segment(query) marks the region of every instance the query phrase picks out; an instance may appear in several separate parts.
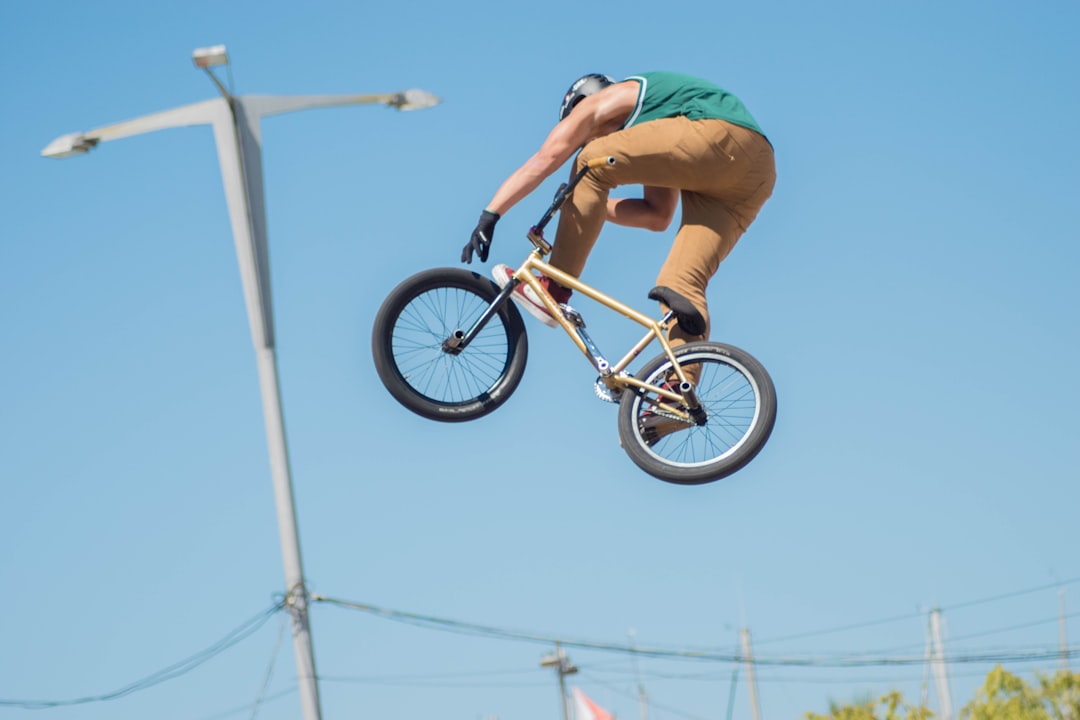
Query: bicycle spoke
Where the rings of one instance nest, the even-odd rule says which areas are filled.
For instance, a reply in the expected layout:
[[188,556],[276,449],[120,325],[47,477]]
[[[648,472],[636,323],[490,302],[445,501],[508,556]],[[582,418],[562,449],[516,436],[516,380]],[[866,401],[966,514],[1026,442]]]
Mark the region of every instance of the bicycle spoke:
[[504,372],[508,355],[508,341],[502,322],[490,322],[460,355],[453,355],[443,350],[443,342],[456,331],[470,329],[488,305],[473,293],[460,288],[440,287],[418,294],[401,312],[392,334],[393,351],[406,382],[418,392],[440,402],[466,402],[486,393]]
[[[649,445],[650,452],[668,464],[690,466],[714,462],[736,451],[753,429],[758,410],[758,398],[754,387],[741,368],[720,361],[714,357],[695,358],[692,364],[687,360],[683,365],[684,369],[693,364],[699,376],[695,390],[699,400],[707,415],[706,425],[670,425],[659,438],[654,438]],[[643,397],[637,401],[635,414],[642,428],[647,419],[654,412],[650,397]],[[671,373],[671,365],[667,364],[656,369],[646,381],[659,386]]]

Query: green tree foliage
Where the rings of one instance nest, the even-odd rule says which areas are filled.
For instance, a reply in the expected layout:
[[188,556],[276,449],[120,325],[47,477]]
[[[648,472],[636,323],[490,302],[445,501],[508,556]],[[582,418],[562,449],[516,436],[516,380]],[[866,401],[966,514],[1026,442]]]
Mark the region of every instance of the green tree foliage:
[[975,698],[961,710],[961,720],[1080,720],[1080,674],[1062,670],[1052,675],[1037,674],[1037,686],[1030,685],[1021,678],[1005,670],[999,665],[990,672]]
[[[973,700],[962,708],[959,720],[1080,720],[1080,674],[1063,670],[1053,674],[1036,674],[1036,683],[1032,685],[998,665],[990,672]],[[857,701],[848,705],[831,704],[828,714],[822,715],[811,712],[805,715],[805,720],[928,720],[935,715],[925,706],[913,706],[905,702],[901,693],[893,692],[875,700]]]
[[829,715],[820,715],[812,712],[805,715],[806,720],[927,720],[934,715],[929,709],[921,706],[917,707],[909,705],[905,702],[901,693],[897,692],[892,692],[878,699],[842,706],[831,703]]

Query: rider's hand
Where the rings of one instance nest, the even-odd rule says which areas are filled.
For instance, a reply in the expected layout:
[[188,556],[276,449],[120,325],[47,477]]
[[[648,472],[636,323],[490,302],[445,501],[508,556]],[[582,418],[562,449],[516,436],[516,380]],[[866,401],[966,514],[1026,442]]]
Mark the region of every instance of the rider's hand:
[[484,209],[478,223],[471,235],[468,243],[463,249],[461,257],[462,262],[471,264],[474,252],[478,255],[480,262],[486,262],[493,237],[495,226],[501,215]]

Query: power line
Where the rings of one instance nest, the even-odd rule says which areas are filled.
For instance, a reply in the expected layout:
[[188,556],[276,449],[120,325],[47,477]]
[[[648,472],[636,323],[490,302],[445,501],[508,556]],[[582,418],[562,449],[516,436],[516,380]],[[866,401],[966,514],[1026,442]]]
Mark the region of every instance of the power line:
[[[548,684],[547,680],[539,681],[534,666],[527,669],[478,671],[445,673],[422,673],[387,675],[349,676],[319,675],[320,682],[329,682],[385,686],[426,687],[534,687]],[[510,679],[516,675],[520,679]],[[498,680],[492,678],[507,678]]]
[[274,666],[282,643],[287,617],[283,615],[279,628],[276,640],[264,678],[263,682],[257,695],[253,706],[251,718],[255,720],[259,710],[265,698],[266,693],[273,675]]
[[65,700],[16,700],[0,699],[0,706],[27,709],[42,709],[77,705],[114,700],[139,691],[144,690],[185,674],[189,672],[253,634],[257,630],[272,616],[283,608],[286,603],[282,600],[239,625],[219,640],[203,650],[156,672],[111,692]]
[[[651,698],[646,701],[649,707],[654,709],[661,710],[667,713],[679,716],[688,720],[705,720],[703,718],[672,707],[657,703]],[[583,676],[588,678],[592,682],[607,688],[611,691],[617,694],[630,699],[637,700],[639,696],[635,693],[629,693],[614,685],[589,674],[582,673]]]
[[[899,615],[813,631],[803,632],[791,635],[755,640],[756,645],[780,642],[842,632],[911,619],[924,617],[925,612],[921,611]],[[1061,587],[1080,582],[1080,576],[1070,579],[1021,590],[940,607],[941,612],[949,612],[970,607]]]
[[[315,595],[311,600],[369,613],[388,620],[460,634],[550,645],[557,642],[566,647],[667,659],[727,663],[740,663],[746,660],[740,653],[727,653],[705,650],[651,648],[604,642],[568,639],[532,632],[517,631],[384,608],[367,604]],[[839,656],[835,657],[755,657],[754,664],[760,666],[811,667],[860,667],[921,665],[926,661],[922,655],[906,657]],[[1011,662],[1035,662],[1080,656],[1080,647],[1066,649],[1050,648],[1044,650],[1002,651],[950,656],[944,660],[949,664],[985,664]]]
[[[859,669],[859,674],[836,674],[848,670],[844,668],[816,668],[830,674],[820,676],[796,675],[789,673],[786,668],[762,668],[757,680],[762,684],[777,683],[824,684],[829,683],[875,683],[879,684],[898,683],[919,683],[922,677],[914,675],[910,677],[895,674],[881,675],[863,675]],[[727,681],[730,676],[729,671],[721,669],[696,672],[671,672],[652,670],[646,670],[642,675],[652,683],[687,682],[719,683]],[[611,670],[598,671],[590,663],[588,677],[605,676],[612,676],[609,681],[631,683],[635,680],[627,671]],[[968,672],[959,671],[951,674],[951,677],[985,677],[985,672],[979,670]],[[582,675],[586,674],[583,668]]]
[[[745,660],[739,653],[723,653],[710,650],[628,646],[623,644],[582,640],[569,640],[535,632],[518,631],[377,607],[372,605],[314,595],[311,600],[369,613],[394,621],[456,633],[500,639],[550,644],[557,641],[568,647],[665,659],[713,662],[737,664]],[[204,650],[111,692],[63,700],[28,700],[0,699],[0,707],[16,707],[24,709],[41,709],[109,701],[152,687],[187,673],[250,636],[286,605],[283,599],[246,621]],[[757,666],[839,668],[917,665],[926,661],[923,657],[863,657],[757,657],[754,662]],[[950,664],[985,664],[1009,662],[1039,662],[1080,656],[1080,647],[1017,651],[1005,650],[951,656],[945,660]],[[949,611],[997,601],[1080,582],[1080,577],[1055,583],[946,606]],[[897,616],[779,638],[773,638],[758,642],[776,642],[867,627],[922,616],[918,613]],[[1039,625],[1050,621],[1043,620],[954,638],[966,639]],[[272,663],[254,707],[255,712],[262,702],[280,697],[283,693],[265,698]],[[346,682],[395,682],[388,679],[326,678]]]
[[437,676],[407,676],[389,677],[337,676],[320,674],[318,678],[320,682],[365,685],[373,686],[420,687],[440,687],[461,688],[465,687],[484,688],[519,688],[548,686],[548,681],[533,680],[505,681],[477,681],[473,682],[458,680],[441,679]]
[[[250,704],[239,706],[232,709],[223,711],[207,717],[202,720],[220,720],[235,715],[248,712],[250,709]],[[262,699],[262,704],[268,704],[298,691],[299,685],[294,683],[289,687],[278,692],[267,696]]]
[[[581,649],[617,652],[647,656],[686,658],[703,658],[716,657],[715,653],[709,651],[658,649],[635,647],[619,643],[610,643],[580,640],[568,640],[547,634],[513,630],[384,608],[368,604],[316,595],[312,595],[312,602],[322,602],[348,609],[366,612],[388,620],[416,626],[437,629],[458,634],[528,642],[550,645],[557,641],[564,645]],[[736,654],[722,656],[729,661],[740,662],[741,658]]]
[[1080,582],[1080,576],[1066,580],[1047,584],[1035,587],[994,596],[942,607],[941,611],[953,611],[973,606],[1002,600],[1051,589],[1058,589],[1074,583]]
[[[957,636],[950,636],[948,639],[950,643],[954,643],[966,640],[1025,629],[1060,622],[1062,616],[1056,616],[1039,620],[1016,624],[1010,626]],[[924,645],[909,643],[878,650],[877,653],[897,653],[916,649]],[[1080,611],[1063,616],[1067,619],[1080,617]]]
[[777,643],[786,641],[842,632],[859,629],[906,620],[920,618],[926,613],[920,612],[914,612],[906,614],[868,621],[861,622],[814,631],[803,632],[786,636],[774,637],[756,641],[758,645]]
[[[1061,617],[1054,617],[1045,619],[1023,623],[997,629],[948,638],[950,642],[956,642],[996,634],[1034,627],[1041,625],[1056,623],[1060,621]],[[1080,612],[1063,616],[1067,618],[1080,617]]]

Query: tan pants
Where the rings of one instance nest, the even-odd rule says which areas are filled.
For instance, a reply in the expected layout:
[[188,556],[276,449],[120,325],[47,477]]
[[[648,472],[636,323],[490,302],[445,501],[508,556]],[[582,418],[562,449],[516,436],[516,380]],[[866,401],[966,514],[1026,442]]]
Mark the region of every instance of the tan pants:
[[706,296],[708,282],[771,194],[776,179],[773,152],[767,140],[756,132],[719,120],[689,120],[681,117],[651,121],[595,139],[584,146],[575,163],[575,171],[590,159],[614,155],[616,163],[591,172],[581,181],[561,211],[550,264],[579,277],[606,218],[606,207],[609,191],[616,186],[635,184],[681,189],[682,219],[671,250],[659,274],[656,285],[666,286],[687,297],[706,319],[705,335],[692,336],[675,327],[669,332],[672,344],[708,338],[709,319]]

